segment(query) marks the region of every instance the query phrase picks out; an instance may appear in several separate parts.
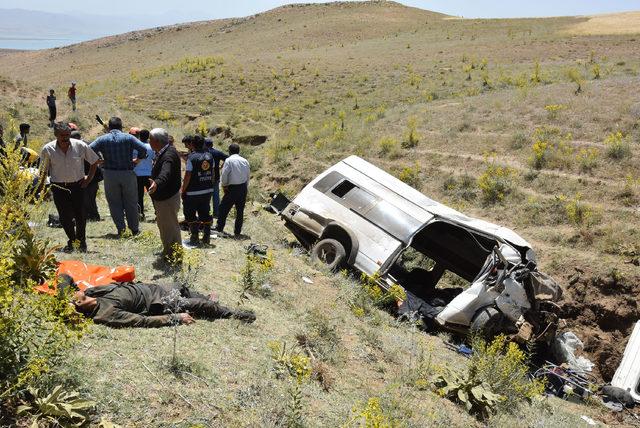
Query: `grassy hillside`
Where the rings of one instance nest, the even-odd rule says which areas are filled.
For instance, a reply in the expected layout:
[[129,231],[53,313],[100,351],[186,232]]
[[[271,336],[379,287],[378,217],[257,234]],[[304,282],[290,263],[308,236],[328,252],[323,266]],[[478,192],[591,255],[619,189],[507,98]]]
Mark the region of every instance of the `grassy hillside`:
[[[288,6],[250,17],[152,29],[46,51],[10,53],[0,56],[2,122],[30,120],[36,144],[50,139],[43,97],[50,86],[59,91],[59,115],[80,124],[87,135],[99,135],[92,116],[121,115],[128,126],[167,127],[177,138],[200,127],[228,124],[237,135],[267,134],[269,142],[259,147],[243,147],[254,167],[251,197],[257,201],[276,188],[293,195],[320,171],[349,154],[357,154],[385,168],[433,198],[475,216],[513,228],[536,248],[542,267],[564,285],[567,326],[581,336],[600,376],[608,380],[617,366],[633,322],[640,318],[636,297],[639,291],[640,124],[639,81],[640,61],[636,15],[597,17],[496,20],[464,20],[386,2]],[[286,379],[274,378],[267,343],[276,339],[297,344],[296,334],[312,335],[314,330],[329,331],[330,352],[324,361],[335,383],[326,393],[315,380],[302,389],[310,426],[335,426],[348,421],[352,408],[375,396],[382,397],[385,408],[410,426],[475,424],[474,420],[448,401],[410,386],[420,355],[431,355],[435,365],[461,367],[465,362],[443,347],[441,338],[422,334],[375,309],[364,318],[355,316],[350,306],[355,281],[316,270],[286,242],[292,239],[274,218],[258,210],[248,219],[251,239],[274,247],[275,267],[268,281],[274,290],[270,298],[253,297],[247,305],[257,310],[259,321],[249,328],[232,322],[201,323],[179,329],[179,347],[190,368],[177,380],[162,367],[170,345],[172,331],[114,331],[98,327],[71,358],[69,372],[78,378],[78,388],[99,400],[101,412],[119,423],[132,426],[205,424],[214,426],[273,425],[281,421],[288,402]],[[157,243],[152,236],[155,225],[145,225],[145,239],[115,241],[104,237],[113,228],[109,220],[89,227],[91,252],[86,260],[110,264],[135,263],[141,280],[163,276],[152,264]],[[223,301],[236,303],[239,293],[238,276],[244,265],[242,243],[217,239],[215,250],[196,250],[206,261],[195,283],[199,289],[217,288]],[[598,410],[553,402],[543,412],[539,404],[523,408],[523,418],[545,426],[578,425],[579,414],[597,416]],[[70,80],[79,82],[79,111],[72,115],[63,98]],[[513,426],[513,416],[499,416],[490,425]],[[313,278],[314,285],[305,285],[302,276]]]

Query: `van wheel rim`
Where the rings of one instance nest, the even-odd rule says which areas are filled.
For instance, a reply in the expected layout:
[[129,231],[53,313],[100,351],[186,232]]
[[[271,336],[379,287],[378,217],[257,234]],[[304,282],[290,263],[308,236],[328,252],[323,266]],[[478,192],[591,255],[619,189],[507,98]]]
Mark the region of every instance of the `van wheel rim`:
[[319,258],[327,264],[331,264],[336,258],[337,254],[335,250],[332,246],[328,245],[324,245],[326,246],[322,246],[319,250]]

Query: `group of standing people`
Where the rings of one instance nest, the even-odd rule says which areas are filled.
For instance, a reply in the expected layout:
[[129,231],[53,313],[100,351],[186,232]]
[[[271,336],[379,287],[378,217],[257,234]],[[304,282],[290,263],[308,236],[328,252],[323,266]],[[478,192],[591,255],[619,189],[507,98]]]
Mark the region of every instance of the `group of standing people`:
[[[55,139],[42,148],[41,178],[49,172],[53,198],[68,240],[65,251],[73,251],[76,244],[81,251],[86,251],[86,219],[99,219],[95,198],[99,177],[95,174],[102,174],[105,195],[118,235],[122,235],[128,228],[133,235],[139,234],[139,220],[144,217],[144,189],[152,199],[165,257],[171,255],[177,245],[182,246],[181,231],[178,216],[182,199],[185,219],[189,226],[191,244],[209,243],[212,222],[211,201],[218,219],[216,230],[222,233],[231,208],[236,207],[235,236],[241,236],[244,206],[246,201],[250,169],[248,161],[239,155],[240,149],[236,143],[230,145],[228,156],[212,147],[199,135],[185,137],[184,141],[189,151],[186,161],[186,171],[182,182],[182,160],[167,131],[159,127],[150,131],[132,128],[129,133],[123,132],[122,119],[113,116],[108,123],[108,131],[90,144],[83,142],[79,133],[66,123],[53,123]],[[219,183],[223,187],[224,195],[218,207]],[[201,242],[198,235],[202,230],[203,234]]]

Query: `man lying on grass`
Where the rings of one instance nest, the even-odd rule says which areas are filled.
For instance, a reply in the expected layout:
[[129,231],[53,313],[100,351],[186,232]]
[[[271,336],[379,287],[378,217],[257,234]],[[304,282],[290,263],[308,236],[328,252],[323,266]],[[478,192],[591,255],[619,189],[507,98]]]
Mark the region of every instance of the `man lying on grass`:
[[[102,324],[112,327],[159,327],[180,324],[188,325],[194,323],[196,318],[210,319],[227,318],[233,318],[249,323],[256,320],[255,314],[251,311],[232,310],[217,303],[213,295],[207,296],[191,291],[187,288],[175,285],[160,285],[140,283],[116,283],[109,285],[89,288],[84,291],[76,291],[73,296],[73,303],[79,312],[92,319],[95,323]],[[73,278],[67,275],[61,275],[58,287],[73,285]]]

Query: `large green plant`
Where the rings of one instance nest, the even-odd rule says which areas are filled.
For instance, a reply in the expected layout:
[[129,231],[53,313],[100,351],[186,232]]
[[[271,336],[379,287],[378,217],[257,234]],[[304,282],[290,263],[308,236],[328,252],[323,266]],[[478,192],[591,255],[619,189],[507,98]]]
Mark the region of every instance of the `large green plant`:
[[50,278],[54,273],[55,260],[48,244],[37,237],[30,226],[42,219],[34,217],[43,201],[34,188],[33,178],[19,168],[19,153],[11,151],[0,162],[0,182],[2,186],[0,199],[0,402],[15,402],[20,392],[37,385],[43,374],[50,370],[56,360],[80,337],[87,323],[69,303],[68,295],[61,293],[55,295],[43,294],[34,291],[34,287],[44,279]]

